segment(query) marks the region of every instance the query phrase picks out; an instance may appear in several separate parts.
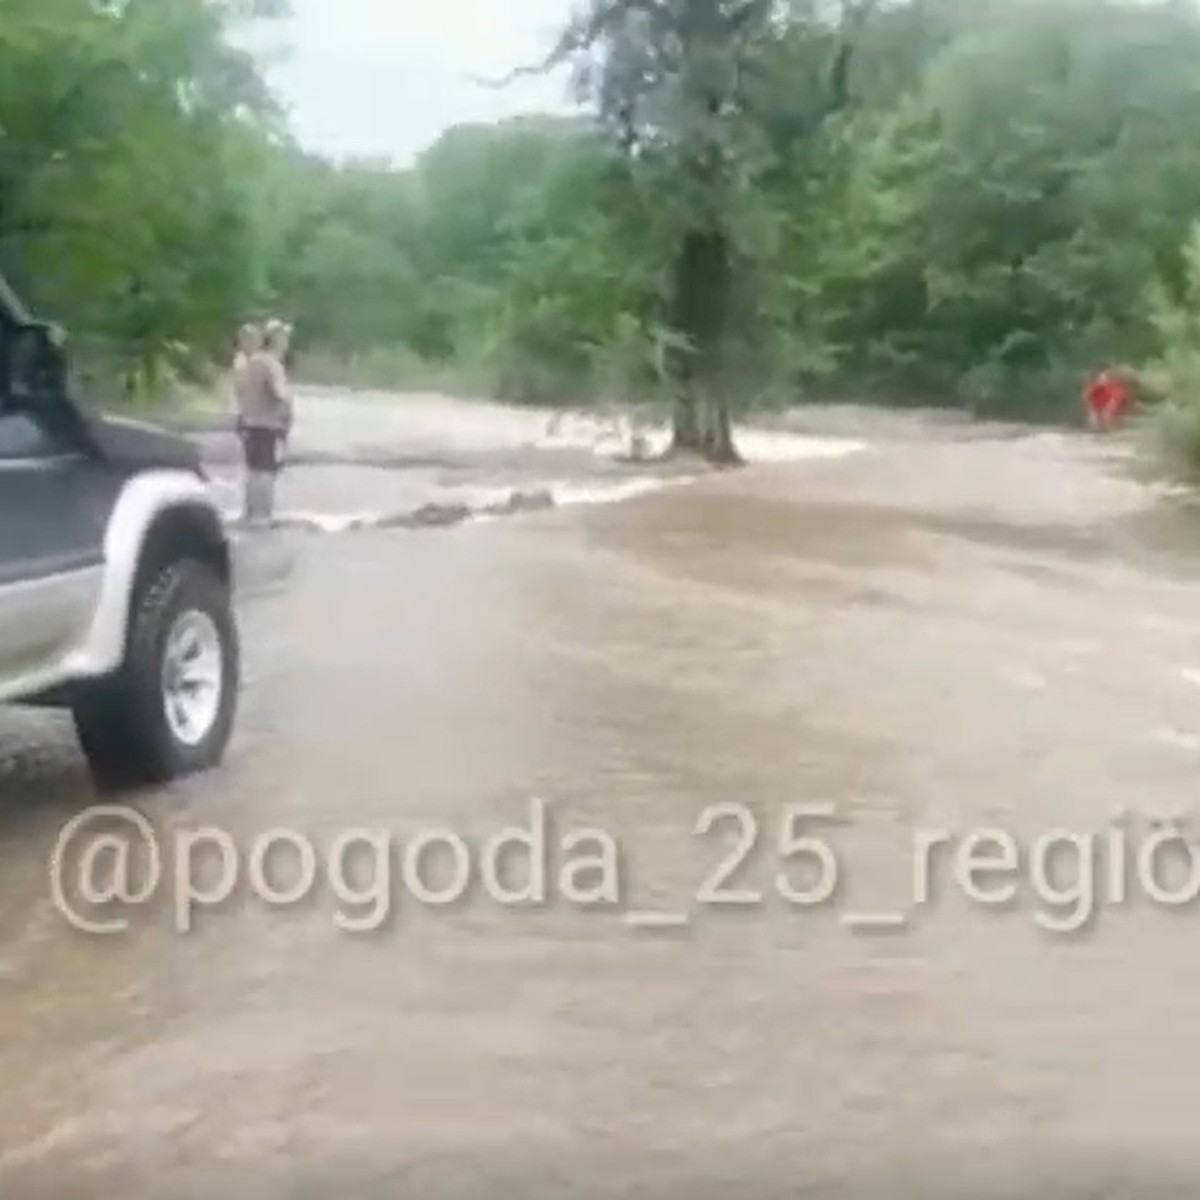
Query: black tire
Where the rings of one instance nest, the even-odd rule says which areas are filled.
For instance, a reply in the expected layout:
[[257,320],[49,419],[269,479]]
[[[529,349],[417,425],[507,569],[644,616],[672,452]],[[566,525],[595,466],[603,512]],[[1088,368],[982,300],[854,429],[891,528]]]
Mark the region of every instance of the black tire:
[[[90,686],[75,698],[72,708],[79,739],[98,787],[108,791],[163,783],[216,766],[222,758],[232,733],[240,688],[240,648],[230,589],[211,569],[196,560],[186,559],[166,566],[144,584],[133,602],[125,662],[115,675]],[[180,739],[168,718],[163,684],[164,661],[169,637],[179,618],[197,612],[210,619],[218,634],[222,671],[216,714],[203,737],[194,743]]]

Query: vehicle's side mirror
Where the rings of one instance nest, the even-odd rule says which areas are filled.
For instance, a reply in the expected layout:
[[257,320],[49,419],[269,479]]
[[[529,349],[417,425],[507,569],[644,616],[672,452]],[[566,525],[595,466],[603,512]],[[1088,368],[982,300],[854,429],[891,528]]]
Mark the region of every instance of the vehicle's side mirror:
[[7,352],[4,356],[5,375],[4,390],[8,407],[15,410],[35,408],[62,397],[67,387],[66,359],[62,349],[63,337],[52,325],[31,324],[16,328],[7,334]]

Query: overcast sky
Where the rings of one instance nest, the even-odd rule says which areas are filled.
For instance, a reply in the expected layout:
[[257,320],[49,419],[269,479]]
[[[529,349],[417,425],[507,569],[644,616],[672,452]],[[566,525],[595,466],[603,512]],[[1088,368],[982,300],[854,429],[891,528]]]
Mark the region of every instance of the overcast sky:
[[543,57],[572,7],[571,0],[292,0],[294,17],[273,36],[283,56],[269,70],[277,89],[292,111],[294,129],[305,146],[333,155],[388,156],[406,162],[454,123],[495,119],[526,112],[567,110],[563,76],[523,79],[500,91],[473,84],[471,76],[494,77]]

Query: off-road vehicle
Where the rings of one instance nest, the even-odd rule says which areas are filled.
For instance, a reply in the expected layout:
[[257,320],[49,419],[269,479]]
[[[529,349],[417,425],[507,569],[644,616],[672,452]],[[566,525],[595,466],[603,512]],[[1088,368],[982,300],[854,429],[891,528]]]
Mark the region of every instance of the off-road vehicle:
[[223,755],[234,723],[240,677],[239,644],[232,599],[231,549],[195,447],[184,439],[141,424],[93,414],[72,395],[63,336],[54,326],[35,320],[5,281],[0,277],[0,702],[68,707],[97,782],[106,788],[162,782],[215,765]]

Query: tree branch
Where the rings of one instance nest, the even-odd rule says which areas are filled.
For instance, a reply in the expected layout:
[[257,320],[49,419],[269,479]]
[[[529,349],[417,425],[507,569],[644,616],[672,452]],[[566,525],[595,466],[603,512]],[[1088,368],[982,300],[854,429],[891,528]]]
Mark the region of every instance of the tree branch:
[[517,68],[497,80],[473,77],[474,82],[486,87],[503,88],[520,78],[546,74],[573,56],[589,48],[622,20],[634,12],[643,12],[660,21],[665,29],[674,29],[674,22],[669,10],[663,0],[609,0],[593,9],[589,18],[577,17],[567,26],[552,49],[540,63]]
[[728,32],[735,34],[739,32],[748,25],[769,15],[775,0],[746,0],[743,4],[729,16],[727,23]]

